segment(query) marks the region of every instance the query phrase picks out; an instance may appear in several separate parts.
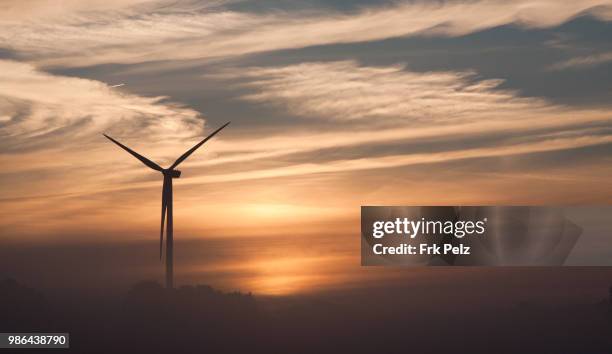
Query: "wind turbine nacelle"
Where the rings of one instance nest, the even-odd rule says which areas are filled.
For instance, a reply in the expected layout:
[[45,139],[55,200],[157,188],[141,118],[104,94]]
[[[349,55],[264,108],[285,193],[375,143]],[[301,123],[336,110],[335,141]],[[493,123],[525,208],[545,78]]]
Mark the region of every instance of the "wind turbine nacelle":
[[181,171],[179,170],[167,170],[164,172],[172,178],[179,178],[181,174]]

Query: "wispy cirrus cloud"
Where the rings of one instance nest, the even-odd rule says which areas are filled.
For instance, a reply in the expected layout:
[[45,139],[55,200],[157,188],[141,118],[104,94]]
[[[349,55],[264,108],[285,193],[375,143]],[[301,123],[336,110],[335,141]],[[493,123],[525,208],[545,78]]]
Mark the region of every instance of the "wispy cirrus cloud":
[[550,70],[558,70],[573,69],[575,70],[589,68],[612,62],[612,52],[603,52],[605,53],[600,53],[583,56],[576,57],[563,61],[554,64],[549,67]]
[[190,137],[202,132],[203,120],[199,113],[188,108],[168,102],[162,102],[165,97],[144,97],[120,91],[100,81],[52,75],[38,70],[29,64],[6,60],[0,60],[0,135],[2,139],[0,143],[3,152],[52,149],[62,145],[73,145],[109,129],[130,136],[137,132],[154,142],[162,134],[167,137]]
[[311,10],[307,12],[270,11],[266,13],[238,12],[224,9],[223,2],[202,3],[184,2],[170,3],[163,1],[137,6],[126,6],[126,2],[118,1],[118,10],[106,8],[102,11],[85,11],[78,6],[72,15],[48,21],[30,21],[16,16],[11,20],[0,20],[0,46],[12,50],[24,58],[43,65],[82,66],[109,63],[135,63],[160,60],[205,59],[320,45],[372,41],[395,37],[422,35],[457,36],[511,23],[525,27],[550,27],[558,25],[578,15],[588,13],[605,20],[612,19],[611,0],[585,0],[568,2],[523,0],[510,2],[481,0],[466,2],[399,2],[389,6],[375,6],[348,13]]
[[[274,137],[242,142],[250,147],[251,158],[285,155],[311,150],[407,142],[436,142],[437,146],[428,154],[405,154],[394,156],[361,156],[320,162],[319,168],[310,164],[312,170],[327,171],[326,163],[333,167],[329,171],[391,167],[406,164],[435,162],[477,157],[498,156],[568,149],[612,142],[609,129],[612,124],[612,112],[604,109],[580,109],[554,104],[543,99],[522,97],[516,92],[500,89],[501,80],[482,80],[467,72],[413,72],[402,66],[388,66],[380,67],[362,66],[352,61],[306,63],[281,67],[255,67],[228,70],[215,76],[231,79],[241,78],[244,82],[236,84],[251,91],[238,99],[258,104],[277,107],[299,117],[330,120],[340,124],[338,130],[281,137]],[[459,137],[472,143],[464,148],[450,147],[449,142]],[[220,151],[232,148],[221,142]],[[235,161],[241,156],[232,156],[227,162]],[[496,136],[494,140],[486,139],[487,136]]]
[[[366,153],[345,158],[340,154],[330,160],[313,159],[309,165],[312,172],[363,169],[511,154],[513,150],[523,153],[564,149],[607,143],[609,138],[606,128],[612,124],[612,112],[602,109],[580,109],[553,104],[543,99],[522,97],[516,92],[500,89],[501,80],[482,80],[467,72],[413,72],[400,65],[375,67],[360,65],[352,61],[306,63],[281,67],[256,68],[237,68],[218,74],[217,78],[233,80],[239,77],[243,82],[237,85],[248,88],[250,92],[238,98],[257,104],[277,107],[299,117],[329,120],[341,123],[335,128],[284,131],[253,137],[248,135],[227,140],[222,138],[216,140],[212,150],[219,155],[215,159],[189,162],[191,168],[237,164],[243,167],[228,169],[229,179],[266,176],[266,160],[282,158],[290,170],[293,163],[292,156],[321,150],[394,144],[404,141],[437,143],[438,147],[429,154],[407,154],[396,161],[386,155],[370,156]],[[39,161],[50,159],[60,153],[77,161],[86,153],[94,154],[97,168],[107,168],[118,160],[105,155],[99,150],[107,141],[96,139],[105,129],[127,139],[138,139],[137,146],[145,146],[151,157],[166,161],[203,135],[203,120],[197,112],[157,97],[145,97],[124,93],[100,82],[52,75],[38,71],[28,64],[1,61],[8,74],[0,91],[3,114],[0,125],[5,160],[24,168],[35,168],[39,165],[21,155],[33,150]],[[459,137],[472,140],[474,144],[463,149],[446,144]],[[202,179],[208,181],[222,181],[225,174]],[[75,149],[80,143],[87,143],[86,149]],[[300,165],[299,173],[308,173],[308,169]],[[127,159],[135,173],[140,170]],[[494,143],[485,136],[498,136]],[[276,166],[270,176],[279,174]],[[327,164],[337,166],[328,170]],[[65,147],[56,141],[65,141]]]
[[[119,90],[99,81],[50,74],[40,71],[30,64],[0,59],[0,164],[6,167],[0,174],[0,199],[4,209],[12,209],[0,217],[0,228],[14,232],[26,229],[40,231],[53,229],[51,225],[65,225],[80,220],[78,214],[88,208],[113,210],[111,204],[91,196],[112,187],[129,185],[129,181],[156,176],[149,170],[101,136],[103,132],[109,133],[148,157],[163,165],[183,152],[204,134],[204,119],[200,113],[170,101],[165,97],[145,97]],[[97,225],[105,224],[97,213]]]
[[242,86],[254,88],[255,92],[241,96],[243,100],[287,108],[291,113],[301,116],[348,121],[353,120],[368,119],[372,122],[381,122],[381,119],[398,121],[403,124],[422,123],[429,125],[441,123],[493,120],[505,120],[527,114],[542,114],[555,108],[543,99],[522,97],[511,91],[499,89],[502,79],[479,80],[473,72],[413,72],[400,65],[380,67],[360,66],[354,61],[307,63],[283,67],[263,68],[253,67],[236,71],[229,71],[225,76],[244,79]]
[[[114,199],[138,200],[129,189],[143,188],[158,196],[159,181],[137,162],[108,143],[99,133],[105,130],[160,163],[169,161],[204,134],[203,121],[198,112],[161,97],[144,97],[116,88],[101,82],[49,74],[37,69],[46,66],[72,67],[114,63],[139,63],[162,60],[225,58],[255,53],[312,46],[362,42],[405,36],[458,36],[508,24],[531,28],[552,27],[585,13],[607,20],[612,19],[609,0],[585,0],[573,2],[541,1],[397,2],[384,6],[371,6],[351,11],[328,10],[238,12],[224,7],[225,2],[112,0],[105,2],[67,2],[64,8],[47,9],[39,2],[31,12],[19,1],[0,15],[0,48],[8,49],[24,62],[0,61],[0,143],[2,164],[12,168],[0,174],[3,187],[0,194],[1,199],[27,198],[11,211],[15,221],[36,215],[61,229],[67,226],[63,212],[82,216],[73,223],[103,225]],[[576,109],[500,88],[501,80],[485,80],[470,72],[415,72],[403,66],[364,66],[351,61],[232,69],[236,76],[223,72],[219,78],[242,82],[239,92],[250,91],[239,98],[249,104],[263,105],[287,113],[288,119],[313,118],[326,122],[322,126],[297,124],[289,131],[270,130],[265,133],[223,135],[182,168],[192,169],[180,183],[196,190],[199,185],[218,185],[248,180],[255,184],[278,178],[300,179],[320,174],[353,174],[419,164],[443,164],[461,160],[533,154],[609,144],[610,113],[602,109]],[[56,212],[49,211],[58,198],[67,206]],[[429,147],[430,151],[403,146],[407,141]],[[113,216],[129,224],[135,214]],[[159,201],[151,199],[149,204],[157,210]],[[121,188],[124,193],[106,193]],[[60,197],[35,198],[52,194]]]
[[[202,136],[204,129],[204,120],[200,113],[169,101],[163,97],[145,97],[123,92],[99,81],[54,75],[39,71],[29,64],[0,60],[0,163],[9,168],[0,173],[1,186],[0,195],[4,198],[54,194],[68,195],[98,191],[110,180],[117,181],[133,178],[143,172],[135,169],[139,166],[122,154],[110,155],[107,148],[111,147],[101,134],[107,132],[134,147],[159,163],[163,163],[185,149],[186,145]],[[121,171],[121,174],[109,174],[108,171]]]
[[80,0],[63,0],[59,3],[45,0],[5,0],[0,3],[0,20],[8,22],[17,22],[27,20],[36,20],[55,21],[81,13],[110,10],[115,11],[144,4],[158,2],[158,0],[90,0],[86,1]]
[[[238,98],[259,105],[272,105],[292,113],[293,119],[317,117],[337,124],[256,134],[232,134],[233,130],[227,131],[181,167],[185,172],[180,185],[193,191],[197,198],[183,201],[184,210],[190,210],[194,221],[199,209],[215,214],[217,200],[231,206],[258,195],[286,204],[281,197],[304,192],[304,200],[311,200],[299,181],[319,175],[364,175],[369,172],[415,165],[432,166],[460,161],[529,155],[611,144],[612,113],[602,109],[579,109],[554,104],[542,99],[521,97],[517,92],[499,89],[500,80],[482,80],[470,73],[454,72],[415,73],[402,66],[362,66],[351,60],[261,68],[233,68],[216,76],[236,84],[237,77],[244,81],[238,85],[250,92]],[[123,93],[101,82],[45,74],[26,64],[1,61],[9,85],[0,87],[0,95],[4,100],[1,134],[6,138],[0,160],[12,170],[0,173],[3,188],[0,192],[0,203],[11,204],[11,212],[4,215],[3,230],[19,230],[26,217],[37,216],[38,225],[29,229],[65,230],[87,224],[106,229],[108,216],[122,224],[156,225],[157,220],[141,209],[158,210],[159,182],[157,175],[105,140],[99,133],[108,128],[121,140],[159,163],[171,161],[203,135],[201,118],[195,111],[158,99]],[[297,181],[295,190],[283,189],[271,182],[280,178]],[[202,197],[213,193],[215,203],[202,207]],[[583,176],[583,180],[599,180],[596,174]],[[348,188],[344,180],[331,189]],[[433,185],[422,185],[422,191],[434,191]],[[63,207],[56,210],[51,207],[61,201]],[[342,206],[337,206],[344,214],[351,214]],[[423,167],[418,170],[433,170],[437,167]],[[44,145],[30,145],[41,139]],[[125,209],[135,203],[142,207]]]

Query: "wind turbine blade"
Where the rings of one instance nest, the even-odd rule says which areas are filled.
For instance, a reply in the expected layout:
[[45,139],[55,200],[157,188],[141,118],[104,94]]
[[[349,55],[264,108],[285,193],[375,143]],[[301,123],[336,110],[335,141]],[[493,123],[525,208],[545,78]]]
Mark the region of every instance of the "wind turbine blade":
[[160,252],[160,260],[162,260],[163,248],[163,242],[164,228],[167,206],[167,178],[164,178],[162,193],[162,210],[161,219],[160,240],[159,250]]
[[202,145],[211,138],[228,125],[231,123],[229,122],[228,122],[222,126],[209,135],[193,147],[182,155],[173,163],[171,167],[169,167],[170,171],[176,167]]
[[132,150],[126,146],[117,141],[111,137],[105,134],[103,134],[104,136],[122,148],[142,162],[142,163],[151,168],[158,171],[162,171],[164,169],[152,161],[141,155]]

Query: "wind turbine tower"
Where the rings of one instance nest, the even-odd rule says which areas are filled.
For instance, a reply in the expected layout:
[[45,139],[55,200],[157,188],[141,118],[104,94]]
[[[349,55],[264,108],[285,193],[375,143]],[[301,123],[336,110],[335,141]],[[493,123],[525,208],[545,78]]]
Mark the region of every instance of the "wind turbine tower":
[[[172,180],[180,177],[181,171],[174,169],[182,162],[186,159],[196,150],[230,123],[230,121],[216,130],[182,155],[169,167],[165,169],[154,162],[139,154],[106,134],[104,136],[135,157],[148,167],[163,174],[162,203],[160,238],[159,251],[160,249],[160,260],[162,259],[163,251],[164,223],[166,227],[166,258],[165,262],[166,268],[166,288],[173,288],[173,195]],[[165,223],[166,216],[168,221]]]

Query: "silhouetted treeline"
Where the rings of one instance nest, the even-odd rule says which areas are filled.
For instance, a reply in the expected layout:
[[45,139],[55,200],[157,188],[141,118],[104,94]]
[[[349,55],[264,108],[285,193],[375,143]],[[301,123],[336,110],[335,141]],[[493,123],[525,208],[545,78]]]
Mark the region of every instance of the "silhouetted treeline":
[[40,292],[20,284],[11,278],[0,282],[0,332],[70,332],[71,351],[82,353],[115,353],[200,352],[220,352],[244,349],[246,344],[253,345],[257,332],[258,309],[254,297],[249,294],[219,292],[208,286],[185,286],[170,291],[153,282],[143,282],[135,285],[124,297],[109,299],[93,299],[79,298],[47,300]]
[[[417,306],[410,294],[393,294],[394,301],[382,301],[370,296],[357,299],[350,305],[339,299],[319,297],[297,298],[286,297],[257,299],[250,294],[219,292],[208,286],[187,286],[169,291],[153,281],[135,284],[124,296],[76,297],[46,297],[40,292],[9,279],[0,282],[0,332],[70,332],[71,352],[80,353],[367,353],[430,353],[434,352],[505,353],[612,353],[612,316],[608,299],[598,303],[557,306],[520,302],[512,308],[487,308],[466,306],[450,293],[447,303],[429,307]],[[21,349],[20,353],[36,351]]]

